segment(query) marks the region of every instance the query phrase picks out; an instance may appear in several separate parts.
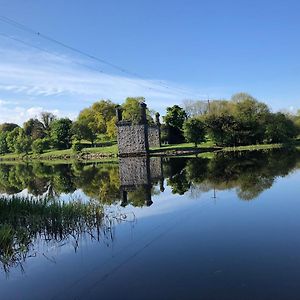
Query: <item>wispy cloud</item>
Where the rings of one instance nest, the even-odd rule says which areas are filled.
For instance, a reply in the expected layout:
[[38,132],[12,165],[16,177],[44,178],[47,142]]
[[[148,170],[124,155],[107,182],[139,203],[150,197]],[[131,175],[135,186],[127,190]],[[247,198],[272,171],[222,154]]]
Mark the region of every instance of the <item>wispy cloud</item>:
[[[184,98],[200,96],[199,94],[183,87],[178,87],[171,83],[158,80],[148,80],[98,72],[92,69],[98,66],[92,66],[90,62],[85,62],[76,58],[41,52],[26,48],[20,49],[9,48],[0,44],[0,54],[2,58],[0,62],[0,98],[4,99],[0,104],[0,122],[9,121],[21,122],[38,111],[41,110],[57,110],[66,115],[74,115],[74,111],[78,111],[89,104],[99,99],[110,99],[117,102],[122,102],[127,96],[145,96],[150,107],[160,111],[167,106],[179,102]],[[11,107],[13,98],[18,100],[18,107]]]

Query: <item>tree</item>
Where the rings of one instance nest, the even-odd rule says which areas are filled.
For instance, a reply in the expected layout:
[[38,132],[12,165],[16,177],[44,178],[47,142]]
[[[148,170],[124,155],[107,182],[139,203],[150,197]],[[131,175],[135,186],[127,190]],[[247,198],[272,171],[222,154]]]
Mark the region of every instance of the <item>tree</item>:
[[204,141],[205,137],[205,124],[200,119],[196,118],[192,118],[187,120],[186,120],[183,126],[184,134],[185,139],[189,142],[191,142],[195,143],[195,148],[200,142]]
[[282,143],[290,141],[292,138],[296,137],[296,136],[298,132],[297,128],[291,119],[290,119],[285,115],[282,113],[277,113],[269,116],[268,124],[266,126],[265,135],[264,137],[266,142],[271,143]]
[[183,103],[184,109],[188,117],[192,117],[201,116],[207,113],[208,113],[208,103],[207,101],[197,100],[187,100],[189,99],[183,101]]
[[232,101],[236,103],[242,102],[246,100],[255,101],[257,100],[254,97],[247,93],[243,92],[238,92],[240,93],[237,93],[233,95],[232,94],[231,101]]
[[99,101],[94,103],[91,108],[95,115],[95,119],[99,133],[106,134],[107,128],[107,124],[111,119],[115,117],[115,110],[116,104],[109,100],[101,100]]
[[116,125],[116,117],[112,118],[108,123],[107,121],[107,136],[112,140],[116,139],[117,134]]
[[56,118],[56,117],[53,113],[49,112],[42,112],[40,117],[41,119],[41,123],[43,124],[44,130],[48,133],[49,133],[51,124]]
[[27,136],[32,138],[32,140],[40,139],[44,137],[46,135],[44,126],[42,122],[41,122],[37,119],[30,119],[24,123],[23,126],[24,131],[26,135]]
[[37,139],[33,141],[32,146],[32,151],[37,154],[42,154],[45,150],[49,148],[49,140],[45,138],[43,139]]
[[31,148],[31,140],[25,133],[23,129],[19,128],[18,133],[14,142],[14,148],[15,152],[19,154],[24,153],[28,154]]
[[19,127],[15,127],[12,131],[8,132],[6,139],[8,150],[8,151],[12,153],[15,152],[15,142],[19,134],[19,130],[21,130],[21,128]]
[[51,127],[51,139],[55,148],[60,149],[67,149],[69,148],[71,144],[71,140],[72,136],[71,131],[72,122],[70,119],[66,118],[61,118],[63,119],[58,119],[52,122]]
[[171,107],[167,107],[167,112],[165,116],[163,117],[164,121],[168,128],[169,132],[169,143],[179,143],[184,141],[183,132],[183,125],[186,119],[187,119],[187,115],[183,108],[177,105],[175,105]]
[[128,97],[122,105],[123,113],[122,115],[124,120],[128,120],[134,122],[134,123],[138,123],[140,121],[141,117],[141,111],[140,104],[146,101],[144,97]]
[[2,123],[4,124],[0,124],[0,132],[10,132],[14,130],[14,129],[19,127],[19,125],[12,123]]
[[[122,105],[123,114],[122,115],[124,120],[126,120],[130,121],[134,124],[138,124],[140,122],[141,118],[141,109],[140,104],[145,102],[145,98],[143,97],[128,97]],[[148,123],[152,124],[153,122],[154,124],[153,119],[151,115],[152,112],[147,108],[146,111],[146,116]]]
[[87,124],[77,121],[72,124],[72,126],[71,131],[74,138],[80,142],[82,140],[86,140],[90,141],[93,146],[95,140],[97,136],[95,132],[92,129],[92,128],[87,125]]
[[209,135],[215,143],[219,146],[234,146],[238,144],[238,140],[237,136],[238,136],[239,125],[233,116],[228,114],[223,114],[219,116],[213,115],[208,115],[204,120]]
[[6,139],[7,137],[7,133],[5,132],[0,132],[0,155],[4,154],[8,152],[8,148]]
[[92,106],[81,111],[79,115],[77,120],[78,124],[82,125],[86,128],[89,127],[90,137],[95,136],[94,140],[98,134],[102,134],[107,135],[107,127],[109,123],[115,116],[115,104],[109,100],[100,100],[102,101],[95,102]]

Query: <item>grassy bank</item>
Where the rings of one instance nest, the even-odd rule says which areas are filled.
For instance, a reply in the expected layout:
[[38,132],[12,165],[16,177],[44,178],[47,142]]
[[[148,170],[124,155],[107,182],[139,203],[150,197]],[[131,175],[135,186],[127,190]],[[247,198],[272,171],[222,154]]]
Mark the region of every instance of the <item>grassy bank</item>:
[[34,160],[45,161],[49,160],[53,161],[57,161],[73,160],[71,159],[78,160],[78,159],[85,160],[89,160],[106,159],[113,158],[117,157],[117,145],[110,146],[99,147],[89,148],[84,148],[81,152],[77,153],[71,149],[61,150],[48,150],[41,154],[28,153],[28,155],[24,154],[17,154],[13,153],[2,155],[0,157],[0,161],[21,161],[19,160],[28,161]]
[[[31,153],[27,155],[23,154],[7,154],[0,156],[0,162],[13,161],[17,162],[20,161],[34,161],[32,160],[45,161],[58,162],[62,163],[67,161],[76,160],[92,161],[109,160],[116,160],[118,151],[117,145],[89,148],[84,148],[80,153],[73,152],[72,149],[62,150],[49,150],[44,153],[39,155]],[[262,150],[275,149],[293,146],[298,148],[300,145],[300,141],[295,141],[294,143],[284,144],[270,144],[252,145],[233,147],[217,147],[211,140],[198,145],[198,148],[192,143],[186,143],[170,145],[162,145],[162,147],[152,148],[150,150],[150,154],[156,156],[174,156],[191,155],[201,153],[212,153],[218,151],[249,151]]]

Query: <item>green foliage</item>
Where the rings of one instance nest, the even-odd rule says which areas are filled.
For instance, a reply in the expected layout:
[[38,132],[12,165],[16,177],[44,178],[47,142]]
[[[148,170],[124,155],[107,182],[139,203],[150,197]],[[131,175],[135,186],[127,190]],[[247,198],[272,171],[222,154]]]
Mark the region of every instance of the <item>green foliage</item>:
[[84,140],[90,141],[92,144],[93,145],[95,140],[97,137],[96,133],[92,128],[92,127],[85,123],[83,122],[77,121],[72,124],[71,132],[74,138],[79,141]]
[[6,198],[0,197],[0,263],[6,273],[10,272],[10,268],[17,267],[23,268],[22,265],[28,257],[33,257],[35,250],[31,254],[33,244],[35,240],[39,239],[46,243],[58,243],[61,247],[62,241],[66,241],[71,239],[75,239],[75,244],[78,245],[78,238],[88,232],[92,237],[95,229],[100,233],[100,229],[105,232],[105,224],[102,222],[103,218],[103,213],[102,208],[98,205],[90,203],[82,203],[79,201],[73,201],[66,203],[59,201],[39,200],[35,200],[28,198],[22,198],[14,197],[10,199]]
[[47,112],[42,112],[40,117],[41,121],[41,122],[43,125],[43,127],[46,133],[49,134],[50,128],[52,123],[56,118],[56,117],[53,113]]
[[108,138],[111,140],[115,140],[117,136],[116,123],[116,117],[114,117],[109,121],[107,123],[107,129],[106,133]]
[[80,143],[81,142],[77,140],[73,140],[72,145],[72,150],[73,152],[77,153],[81,151],[82,151],[83,147],[84,146]]
[[53,121],[51,125],[51,139],[54,147],[58,149],[66,149],[70,148],[72,135],[71,136],[71,131],[72,121],[67,118],[64,118]]
[[237,145],[237,138],[239,127],[239,125],[235,119],[232,115],[224,115],[226,114],[218,116],[212,115],[210,115],[206,116],[205,121],[208,133],[212,139],[218,146],[231,145]]
[[184,134],[186,141],[195,143],[196,148],[199,143],[204,141],[205,137],[205,124],[198,118],[191,118],[186,121],[185,122],[183,126]]
[[7,142],[8,151],[12,153],[16,152],[15,151],[15,141],[18,135],[19,135],[19,131],[20,129],[21,128],[17,127],[16,128],[9,132],[8,132],[6,140]]
[[296,137],[298,131],[295,125],[292,120],[290,120],[287,116],[282,113],[277,113],[269,116],[268,124],[266,126],[265,137],[265,141],[269,143],[281,143],[290,141],[291,139]]
[[7,153],[8,151],[8,147],[6,139],[7,137],[7,133],[5,132],[0,132],[0,155],[3,154]]
[[[108,130],[107,126],[115,116],[115,106],[117,105],[109,100],[100,100],[102,101],[95,102],[92,106],[81,111],[78,117],[76,124],[77,128],[80,132],[76,138],[80,140],[83,139],[87,139],[93,143],[95,139],[98,134],[108,134]],[[80,136],[85,136],[83,138]]]
[[25,134],[24,130],[20,128],[19,131],[18,135],[14,141],[14,146],[15,152],[19,154],[23,153],[28,154],[31,148],[31,139]]
[[12,123],[2,123],[4,124],[0,124],[0,132],[10,132],[14,130],[14,129],[20,127],[16,124]]
[[177,105],[175,105],[171,107],[167,107],[166,114],[163,118],[165,123],[167,127],[168,133],[169,134],[168,139],[170,144],[179,143],[184,141],[183,130],[183,125],[186,119],[187,119],[187,115],[183,108],[182,108]]
[[164,120],[166,124],[172,127],[182,130],[183,126],[184,123],[187,118],[187,115],[183,108],[182,108],[177,105],[175,105],[171,107],[167,107],[166,111],[166,115],[164,116]]
[[32,140],[40,139],[44,137],[46,135],[43,123],[41,122],[37,119],[29,119],[28,121],[23,124],[23,128],[26,135],[26,136],[31,137]]
[[[141,118],[141,109],[140,104],[145,102],[145,98],[143,97],[128,97],[122,105],[123,114],[122,112],[122,114],[123,120],[127,120],[132,122],[133,124],[137,124],[140,122]],[[151,115],[151,112],[147,107],[146,112],[146,117],[149,124],[154,124],[153,119]]]
[[141,118],[141,114],[140,103],[146,102],[144,97],[128,97],[122,105],[123,112],[122,116],[124,120],[128,120],[134,122],[134,123],[138,123],[139,122]]
[[270,143],[287,142],[296,135],[296,127],[294,123],[285,116],[271,113],[267,105],[258,101],[248,94],[244,93],[240,93],[233,96],[231,101],[223,102],[212,103],[211,106],[215,105],[214,109],[204,116],[203,119],[207,127],[208,133],[218,146],[236,146],[253,144]]
[[49,149],[49,139],[43,138],[45,139],[37,139],[33,141],[32,145],[32,149],[33,153],[38,154],[42,154],[45,150]]

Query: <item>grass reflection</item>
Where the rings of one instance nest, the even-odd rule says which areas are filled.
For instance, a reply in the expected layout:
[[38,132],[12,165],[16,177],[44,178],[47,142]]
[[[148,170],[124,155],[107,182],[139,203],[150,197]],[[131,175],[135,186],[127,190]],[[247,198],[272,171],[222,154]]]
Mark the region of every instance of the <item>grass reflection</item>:
[[114,216],[110,218],[104,215],[102,207],[94,202],[84,203],[76,201],[66,203],[62,202],[45,200],[35,200],[28,198],[13,197],[9,199],[4,197],[0,197],[0,258],[1,266],[6,274],[12,268],[20,267],[23,271],[23,264],[27,258],[37,255],[34,248],[36,240],[61,246],[64,242],[68,242],[72,241],[76,251],[80,238],[84,235],[88,235],[93,239],[99,240],[101,236],[107,239],[113,239],[113,225],[115,220],[120,221],[124,216]]

